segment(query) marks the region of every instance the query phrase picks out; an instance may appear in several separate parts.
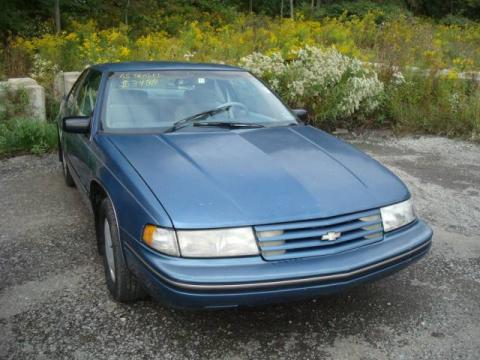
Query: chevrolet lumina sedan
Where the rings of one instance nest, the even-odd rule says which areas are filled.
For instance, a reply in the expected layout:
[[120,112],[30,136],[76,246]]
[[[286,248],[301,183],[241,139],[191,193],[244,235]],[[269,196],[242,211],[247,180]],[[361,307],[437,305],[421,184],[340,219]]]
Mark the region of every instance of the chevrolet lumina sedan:
[[99,252],[103,255],[107,287],[115,301],[132,302],[149,294],[163,303],[182,308],[223,308],[289,301],[329,294],[394,273],[424,256],[431,246],[432,230],[415,215],[409,191],[399,178],[367,155],[325,132],[305,124],[307,113],[301,109],[291,110],[263,83],[245,70],[225,65],[154,62],[102,64],[89,67],[83,72],[62,104],[59,116],[59,153],[66,185],[77,187],[93,212]]

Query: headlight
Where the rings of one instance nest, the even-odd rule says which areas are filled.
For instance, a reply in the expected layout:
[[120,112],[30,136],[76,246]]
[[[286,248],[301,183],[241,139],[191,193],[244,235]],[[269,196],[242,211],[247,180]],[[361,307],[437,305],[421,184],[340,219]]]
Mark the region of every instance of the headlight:
[[144,229],[143,236],[143,241],[148,245],[154,249],[165,254],[175,256],[180,256],[175,231],[171,229],[162,228],[151,225],[146,225]]
[[383,226],[385,232],[391,231],[406,225],[414,221],[416,217],[411,199],[409,200],[389,206],[381,208],[381,214]]
[[204,257],[208,258],[215,257],[223,257],[242,256],[255,255],[259,253],[254,234],[252,228],[246,228],[217,229],[211,230],[183,230],[177,231],[177,234],[181,255],[185,257]]
[[162,228],[151,225],[147,225],[144,230],[143,237],[143,241],[152,248],[162,253],[173,256],[209,258],[257,255],[259,252],[253,232],[252,228],[238,228],[224,229],[202,230],[177,230]]

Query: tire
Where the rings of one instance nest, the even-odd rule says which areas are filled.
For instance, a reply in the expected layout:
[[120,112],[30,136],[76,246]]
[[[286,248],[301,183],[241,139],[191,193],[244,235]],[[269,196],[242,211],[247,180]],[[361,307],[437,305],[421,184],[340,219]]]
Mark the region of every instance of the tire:
[[62,167],[64,179],[65,182],[68,187],[75,187],[75,184],[67,164],[65,156],[63,150],[59,150],[61,151]]
[[104,198],[100,205],[98,217],[98,232],[100,243],[103,247],[103,261],[107,286],[110,293],[114,300],[124,303],[130,303],[145,298],[146,293],[133,275],[127,267],[122,251],[118,230],[117,222],[112,203],[108,198]]

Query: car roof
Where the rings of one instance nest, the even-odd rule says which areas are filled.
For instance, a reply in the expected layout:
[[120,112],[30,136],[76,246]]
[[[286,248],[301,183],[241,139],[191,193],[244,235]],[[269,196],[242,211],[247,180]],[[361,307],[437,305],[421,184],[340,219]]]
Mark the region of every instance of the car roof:
[[201,63],[179,62],[169,62],[159,61],[157,62],[128,62],[106,63],[93,65],[89,68],[104,72],[127,71],[143,71],[166,70],[211,70],[234,71],[245,71],[238,67],[220,64]]

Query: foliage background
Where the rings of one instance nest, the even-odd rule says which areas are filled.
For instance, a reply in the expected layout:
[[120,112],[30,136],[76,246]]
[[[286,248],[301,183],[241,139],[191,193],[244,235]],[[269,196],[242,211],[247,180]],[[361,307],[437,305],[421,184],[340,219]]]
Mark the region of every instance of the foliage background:
[[[54,74],[59,71],[80,70],[92,63],[138,60],[166,60],[208,62],[222,62],[237,65],[242,59],[258,53],[267,58],[277,54],[285,64],[298,61],[298,52],[311,46],[322,53],[335,52],[361,64],[360,80],[373,74],[381,84],[382,92],[374,92],[362,103],[375,102],[376,106],[366,111],[362,106],[351,112],[338,112],[338,105],[347,99],[351,101],[361,95],[359,89],[346,98],[348,85],[355,76],[350,74],[345,79],[318,90],[308,86],[304,94],[295,94],[291,82],[276,89],[292,107],[305,106],[311,110],[310,122],[329,130],[336,128],[390,127],[397,131],[429,133],[480,139],[480,97],[479,82],[469,79],[469,73],[480,69],[480,0],[379,0],[337,1],[323,0],[293,1],[295,18],[290,18],[290,1],[272,0],[257,1],[241,0],[59,0],[61,28],[56,28],[54,18],[55,0],[3,0],[0,15],[0,78],[31,76],[46,87],[49,119],[53,119],[58,105],[51,99]],[[292,73],[305,85],[313,80],[301,67],[308,68],[312,63],[305,62]],[[272,85],[284,81],[285,73],[261,72],[261,76]],[[0,121],[13,131],[21,131],[17,120],[22,116],[10,116]],[[7,129],[4,125],[0,130],[5,134]],[[373,67],[366,63],[381,64]]]

